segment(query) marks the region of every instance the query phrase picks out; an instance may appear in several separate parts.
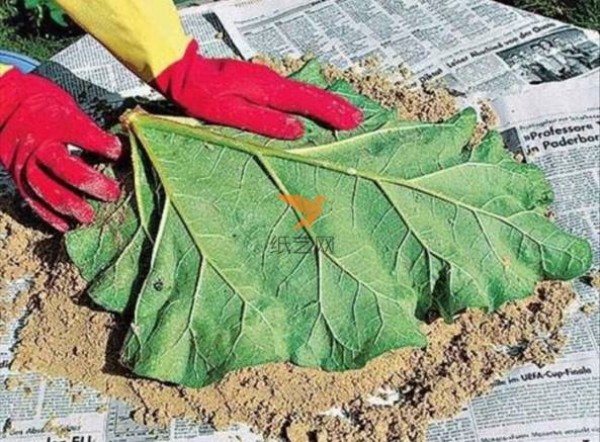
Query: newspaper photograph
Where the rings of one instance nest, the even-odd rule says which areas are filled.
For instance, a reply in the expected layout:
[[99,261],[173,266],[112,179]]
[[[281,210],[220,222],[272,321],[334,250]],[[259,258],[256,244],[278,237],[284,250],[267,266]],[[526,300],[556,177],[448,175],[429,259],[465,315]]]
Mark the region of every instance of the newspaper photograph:
[[600,67],[600,54],[597,47],[586,38],[585,34],[582,30],[566,28],[549,34],[545,36],[511,48],[501,51],[497,54],[509,67],[529,84],[534,85],[544,83],[561,81],[581,76]]
[[[600,81],[600,35],[487,0],[242,0],[213,2],[180,10],[185,29],[200,42],[203,54],[212,57],[240,57],[246,60],[261,54],[277,57],[310,55],[345,69],[368,58],[377,58],[385,70],[408,68],[412,74],[405,80],[418,82],[441,81],[456,95],[470,101],[488,97],[500,120],[499,128],[508,150],[519,160],[540,166],[555,190],[553,216],[561,227],[591,241],[596,269],[600,269],[600,99],[597,88]],[[433,423],[428,430],[428,442],[600,442],[600,314],[597,307],[594,316],[584,315],[577,306],[572,310],[565,332],[569,340],[562,357],[554,364],[541,368],[534,365],[523,366],[496,382],[492,392],[472,400],[458,417]],[[47,379],[40,375],[17,373],[10,369],[16,335],[23,322],[11,323],[0,337],[0,442],[69,442],[224,441],[263,442],[263,438],[251,432],[243,423],[225,432],[217,432],[210,427],[176,419],[165,430],[146,428],[132,419],[129,405],[60,379]],[[87,111],[101,100],[118,107],[126,97],[141,96],[155,98],[156,94],[129,71],[92,37],[86,35],[37,70],[67,88]],[[581,303],[599,304],[599,292],[582,282],[574,282]],[[11,297],[28,288],[29,280],[10,281],[1,296]],[[0,194],[15,191],[0,169]]]

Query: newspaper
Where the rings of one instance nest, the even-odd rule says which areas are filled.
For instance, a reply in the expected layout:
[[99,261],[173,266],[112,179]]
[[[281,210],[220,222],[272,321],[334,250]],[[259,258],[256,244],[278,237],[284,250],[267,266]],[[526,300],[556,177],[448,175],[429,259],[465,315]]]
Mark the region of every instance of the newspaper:
[[[557,193],[554,211],[557,222],[567,230],[588,238],[593,245],[596,267],[600,261],[600,171],[599,35],[485,0],[248,0],[218,2],[181,11],[186,30],[199,40],[206,56],[250,58],[260,52],[277,56],[311,53],[342,68],[376,55],[387,70],[401,65],[412,72],[411,80],[427,82],[439,79],[468,101],[482,97],[493,98],[492,105],[501,118],[501,131],[509,150],[526,160],[542,167]],[[565,353],[557,363],[541,369],[535,366],[523,366],[497,382],[491,394],[472,400],[458,417],[430,425],[428,441],[495,442],[505,441],[566,442],[600,441],[599,345],[600,341],[600,316],[588,317],[575,309],[565,330],[570,339]],[[150,430],[133,422],[127,404],[105,398],[82,386],[76,402],[72,399],[73,388],[65,380],[49,380],[35,374],[12,373],[8,368],[15,335],[21,323],[15,322],[6,336],[0,336],[0,442],[199,441],[259,441],[263,439],[242,426],[223,432],[175,419],[166,430]],[[119,107],[128,96],[153,97],[151,90],[132,75],[89,35],[62,52],[39,70],[68,88],[90,113],[98,101]],[[598,303],[598,292],[580,282],[574,283],[582,301]],[[11,297],[28,286],[28,280],[9,281],[9,289],[0,295]],[[46,427],[50,417],[63,429],[60,436]],[[0,170],[0,193],[11,191]],[[18,387],[9,391],[4,386],[4,379],[16,380]]]
[[593,74],[600,66],[597,33],[588,32],[487,0],[327,0],[317,1],[295,0],[265,0],[233,3],[225,1],[214,8],[244,58],[261,54],[297,56],[308,53],[344,68],[368,58],[377,57],[385,68],[406,67],[414,73],[414,78],[423,82],[441,78],[450,88],[465,94],[479,94],[490,97],[521,89],[524,85],[535,85]]

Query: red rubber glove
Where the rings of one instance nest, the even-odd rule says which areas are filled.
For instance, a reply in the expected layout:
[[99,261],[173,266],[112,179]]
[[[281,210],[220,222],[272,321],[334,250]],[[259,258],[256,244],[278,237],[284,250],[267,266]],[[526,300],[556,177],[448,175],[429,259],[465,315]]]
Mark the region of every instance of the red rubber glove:
[[84,200],[83,194],[105,201],[113,201],[119,198],[120,192],[118,184],[94,169],[79,158],[69,154],[67,143],[112,160],[118,159],[122,150],[118,138],[104,132],[83,113],[69,94],[51,82],[33,74],[25,75],[14,69],[0,77],[0,162],[11,174],[19,192],[38,215],[56,229],[63,232],[70,228],[70,218],[85,224],[92,222],[94,218],[93,208]]
[[189,45],[183,58],[166,69],[151,84],[165,96],[183,108],[188,115],[213,123],[240,128],[274,138],[289,139],[298,139],[304,134],[304,128],[301,122],[289,114],[297,114],[313,119],[338,130],[348,130],[356,128],[362,121],[362,112],[342,98],[313,86],[284,78],[267,67],[247,62],[224,59],[207,59],[197,54],[198,42],[192,41]]

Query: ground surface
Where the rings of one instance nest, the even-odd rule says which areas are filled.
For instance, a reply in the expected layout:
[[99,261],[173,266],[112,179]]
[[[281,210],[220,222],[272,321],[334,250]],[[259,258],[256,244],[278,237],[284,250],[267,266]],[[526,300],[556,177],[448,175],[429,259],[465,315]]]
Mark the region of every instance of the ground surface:
[[[45,15],[40,16],[38,12],[24,11],[21,5],[24,0],[0,0],[0,49],[22,53],[41,60],[47,59],[55,53],[72,42],[78,34],[78,30],[72,27],[67,28],[56,25]],[[600,29],[600,0],[501,0],[501,2],[545,15],[584,27],[596,30]]]

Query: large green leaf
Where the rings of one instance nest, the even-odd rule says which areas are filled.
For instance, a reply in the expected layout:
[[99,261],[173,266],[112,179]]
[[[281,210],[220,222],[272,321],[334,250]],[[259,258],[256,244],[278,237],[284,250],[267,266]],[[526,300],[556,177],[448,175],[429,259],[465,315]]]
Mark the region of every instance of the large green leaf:
[[[159,222],[152,218],[161,194],[160,188],[154,185],[151,165],[147,164],[142,167],[141,158],[146,155],[138,149],[132,149],[135,178],[122,173],[119,177],[122,181],[137,180],[137,206],[133,195],[127,194],[125,200],[115,205],[94,205],[99,213],[97,222],[89,228],[81,228],[69,234],[66,243],[69,254],[74,262],[82,271],[83,277],[92,283],[88,290],[88,294],[97,304],[110,311],[122,313],[136,296],[148,259],[146,253],[152,240],[147,234],[152,223]],[[398,125],[394,113],[371,100],[354,92],[348,84],[340,81],[328,86],[331,91],[341,95],[363,109],[365,119],[358,131],[338,133],[326,130],[309,120],[305,120],[306,134],[300,142],[286,142],[269,139],[222,127],[213,127],[220,133],[235,137],[255,138],[257,142],[268,144],[275,148],[288,149],[300,146],[317,145],[378,128],[391,122]],[[328,87],[319,62],[311,61],[290,77],[322,87]],[[184,120],[189,125],[199,125],[199,123],[191,120]],[[142,218],[147,227],[143,230],[138,218]],[[132,145],[136,145],[133,138]]]
[[[499,134],[492,133],[473,151],[467,147],[476,123],[475,111],[468,109],[444,124],[405,123],[397,121],[393,113],[356,94],[343,82],[330,86],[368,111],[364,127],[352,133],[336,134],[312,124],[303,140],[294,143],[274,141],[230,129],[210,127],[135,112],[129,118],[138,204],[127,208],[126,221],[103,217],[95,226],[68,237],[69,253],[100,290],[94,298],[107,308],[121,312],[134,298],[133,320],[123,353],[123,361],[139,375],[195,387],[205,386],[235,369],[271,362],[290,361],[298,365],[337,370],[357,368],[386,351],[407,346],[426,345],[418,323],[432,308],[449,317],[466,307],[494,309],[510,300],[528,296],[536,282],[545,278],[570,279],[585,273],[591,262],[589,244],[561,231],[543,216],[553,195],[539,168],[514,162],[504,151]],[[282,195],[326,198],[321,216],[310,226],[294,232],[293,228],[303,215],[282,202]],[[298,76],[324,86],[314,63]],[[309,253],[295,253],[285,247],[308,244]],[[130,264],[143,262],[145,256],[152,256],[146,266]],[[118,240],[110,239],[120,228]]]
[[68,233],[66,242],[67,250],[72,260],[81,270],[82,276],[91,283],[88,289],[88,294],[94,302],[110,311],[121,313],[127,308],[139,289],[141,280],[148,267],[152,241],[150,233],[156,230],[156,218],[155,213],[161,201],[161,187],[156,184],[150,164],[142,160],[143,152],[132,149],[133,172],[117,174],[121,181],[131,183],[127,187],[136,189],[135,193],[127,193],[123,200],[115,204],[94,205],[97,211],[97,221],[91,226]]

